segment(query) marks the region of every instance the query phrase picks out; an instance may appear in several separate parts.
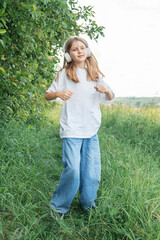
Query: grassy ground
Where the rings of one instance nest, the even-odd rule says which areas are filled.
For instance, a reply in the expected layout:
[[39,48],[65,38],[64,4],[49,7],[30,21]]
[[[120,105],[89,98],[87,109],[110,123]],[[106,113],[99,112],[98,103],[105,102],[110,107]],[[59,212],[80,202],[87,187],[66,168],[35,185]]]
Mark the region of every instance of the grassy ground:
[[160,239],[160,195],[159,191],[160,181],[160,110],[152,108],[150,109],[135,109],[119,106],[110,107],[102,106],[102,124],[99,135],[102,163],[102,178],[97,200],[98,210],[88,215],[81,210],[78,203],[78,193],[73,201],[70,211],[66,215],[64,220],[57,220],[50,215],[49,202],[58,183],[60,175],[62,171],[61,154],[62,143],[59,137],[59,127],[58,120],[60,112],[60,105],[55,105],[52,110],[46,112],[46,120],[33,125],[24,124],[13,119],[7,126],[0,129],[1,139],[0,164],[1,171],[0,180],[0,239],[18,239],[41,239],[50,240],[54,239],[61,240],[78,240],[82,239],[87,240],[126,240],[130,239],[143,240],[156,240]]

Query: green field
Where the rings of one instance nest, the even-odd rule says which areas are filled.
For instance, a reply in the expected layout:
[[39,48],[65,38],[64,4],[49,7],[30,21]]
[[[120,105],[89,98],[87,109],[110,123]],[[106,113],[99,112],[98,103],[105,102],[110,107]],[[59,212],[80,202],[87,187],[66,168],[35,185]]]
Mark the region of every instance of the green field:
[[120,98],[116,97],[114,102],[117,104],[128,105],[126,106],[140,107],[144,107],[153,106],[160,107],[160,97],[138,97],[140,98],[136,97],[118,97]]
[[87,215],[79,206],[78,201],[78,193],[73,201],[71,208],[63,220],[57,219],[50,216],[49,202],[54,191],[58,183],[60,175],[63,169],[61,161],[61,153],[62,143],[59,137],[59,125],[58,120],[61,108],[60,104],[54,105],[44,113],[44,118],[38,121],[34,124],[29,124],[13,119],[6,125],[1,127],[0,131],[1,139],[0,164],[1,168],[0,185],[0,239],[9,240],[22,239],[29,240],[37,240],[41,239],[48,240],[82,240],[160,240],[160,126],[160,108],[134,108],[116,105],[112,106],[108,106],[102,105],[102,124],[98,134],[99,136],[101,150],[102,170],[101,182],[97,202],[98,210]]

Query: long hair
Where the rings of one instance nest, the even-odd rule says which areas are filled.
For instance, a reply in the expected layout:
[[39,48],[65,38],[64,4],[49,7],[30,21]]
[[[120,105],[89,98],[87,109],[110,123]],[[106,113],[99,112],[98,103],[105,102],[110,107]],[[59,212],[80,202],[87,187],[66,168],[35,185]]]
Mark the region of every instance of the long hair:
[[[91,55],[91,56],[86,58],[85,63],[87,67],[87,80],[89,80],[97,82],[100,74],[104,77],[104,75],[99,69],[97,61],[92,52]],[[79,82],[79,80],[77,76],[76,70],[76,66],[73,61],[69,62],[68,63],[64,57],[64,61],[63,68],[59,71],[56,77],[56,81],[58,79],[59,73],[61,71],[65,68],[66,69],[66,73],[67,77],[74,81],[75,83]],[[81,41],[86,47],[87,48],[89,47],[87,41],[84,39],[80,37],[75,36],[70,38],[65,42],[64,49],[63,48],[64,52],[65,52],[69,53],[72,46],[73,42],[77,41]]]

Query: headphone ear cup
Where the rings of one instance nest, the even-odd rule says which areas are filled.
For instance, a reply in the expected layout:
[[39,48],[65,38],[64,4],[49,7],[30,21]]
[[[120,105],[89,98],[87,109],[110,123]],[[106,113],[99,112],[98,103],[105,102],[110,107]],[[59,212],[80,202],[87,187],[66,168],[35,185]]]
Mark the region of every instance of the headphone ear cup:
[[67,62],[71,62],[72,60],[69,54],[70,53],[65,52],[67,53],[64,53],[64,56]]
[[87,57],[91,57],[91,51],[89,47],[87,49]]

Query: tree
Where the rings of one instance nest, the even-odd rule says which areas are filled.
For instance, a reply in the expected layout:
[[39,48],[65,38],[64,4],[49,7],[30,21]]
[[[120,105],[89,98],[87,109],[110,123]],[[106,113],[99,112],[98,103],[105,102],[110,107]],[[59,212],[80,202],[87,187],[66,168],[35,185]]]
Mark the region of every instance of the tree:
[[9,118],[13,113],[22,114],[21,110],[23,107],[23,115],[28,116],[33,113],[35,108],[37,112],[38,105],[43,104],[41,97],[42,94],[45,90],[47,81],[53,78],[59,62],[59,51],[68,37],[72,35],[87,34],[92,39],[97,40],[101,34],[103,36],[104,27],[98,26],[94,20],[94,12],[92,6],[87,6],[81,7],[76,0],[1,0],[0,7],[0,54],[1,58],[0,73],[1,81],[0,86],[1,118]]

